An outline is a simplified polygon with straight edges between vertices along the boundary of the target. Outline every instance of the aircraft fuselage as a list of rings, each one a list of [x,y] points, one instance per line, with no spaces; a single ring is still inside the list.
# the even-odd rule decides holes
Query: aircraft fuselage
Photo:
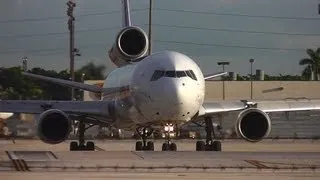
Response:
[[[180,124],[190,120],[198,111],[204,100],[205,90],[205,86],[203,74],[197,64],[190,58],[180,53],[171,51],[163,51],[165,52],[156,53],[149,56],[138,62],[136,62],[117,68],[109,73],[104,83],[105,88],[129,87],[124,91],[120,91],[111,97],[102,94],[102,100],[114,100],[115,104],[115,126],[119,128],[130,129],[139,125],[144,126],[149,124],[156,125],[162,125],[166,123],[175,123]]]

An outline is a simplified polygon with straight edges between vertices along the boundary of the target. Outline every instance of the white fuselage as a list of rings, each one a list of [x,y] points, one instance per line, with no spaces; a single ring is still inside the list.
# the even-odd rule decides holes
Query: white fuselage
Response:
[[[115,104],[115,126],[122,128],[133,128],[137,126],[154,125],[163,125],[166,123],[183,123],[190,120],[198,111],[204,100],[205,90],[205,84],[203,75],[197,64],[187,56],[180,53],[169,51],[156,53],[149,56],[140,61],[117,68],[110,72],[104,83],[104,88],[114,88],[127,86],[128,90],[119,92],[112,96],[108,96],[102,95],[102,100],[114,100]]]

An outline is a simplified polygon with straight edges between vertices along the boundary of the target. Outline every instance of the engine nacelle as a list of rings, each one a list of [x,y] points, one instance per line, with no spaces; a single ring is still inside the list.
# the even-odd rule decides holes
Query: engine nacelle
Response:
[[[38,125],[38,135],[41,140],[46,143],[53,144],[61,143],[62,142],[67,139],[71,131],[72,125],[71,121],[65,113],[60,110],[56,109],[51,109],[42,113],[39,118]]]
[[[265,137],[266,137],[270,134],[271,128],[271,121],[268,115],[264,112],[258,109],[254,108],[250,108],[245,110],[240,113],[236,122],[235,130],[238,136],[250,142],[256,142],[260,141]]]
[[[119,67],[120,66],[133,62],[146,55],[146,54],[148,50],[148,38],[146,34],[141,28],[135,27],[126,27],[120,31],[116,38],[116,41],[112,48],[109,51],[109,56],[112,62]]]

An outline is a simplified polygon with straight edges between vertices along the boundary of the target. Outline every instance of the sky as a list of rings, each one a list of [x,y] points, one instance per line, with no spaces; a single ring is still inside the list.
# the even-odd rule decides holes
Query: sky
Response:
[[[255,61],[253,65],[254,70],[261,69],[267,74],[300,74],[303,68],[298,63],[300,59],[307,57],[304,49],[309,48],[315,49],[320,46],[320,16],[318,12],[319,0],[208,0],[153,0],[152,37],[152,52],[157,52],[165,50],[174,50],[185,54],[195,60],[205,74],[221,71],[221,67],[217,65],[217,61],[229,61],[230,65],[225,70],[247,75],[250,71],[249,59],[253,58]],[[0,67],[21,66],[23,56],[28,56],[28,68],[39,67],[46,69],[63,70],[69,68],[69,37],[67,25],[68,18],[66,14],[67,5],[65,0],[0,0]],[[81,56],[75,58],[75,68],[79,68],[89,62],[106,65],[108,72],[116,67],[111,63],[107,55],[107,51],[115,41],[115,37],[121,27],[121,5],[120,0],[76,0],[77,5],[74,11],[76,20],[75,25],[75,42],[76,48],[80,49]],[[148,25],[148,14],[149,0],[130,0],[132,12],[132,23],[147,31]]]

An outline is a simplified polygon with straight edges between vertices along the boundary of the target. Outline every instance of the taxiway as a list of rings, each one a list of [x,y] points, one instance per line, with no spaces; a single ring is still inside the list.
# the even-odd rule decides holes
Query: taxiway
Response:
[[[48,145],[36,140],[17,140],[15,144],[11,141],[0,141],[0,177],[6,179],[61,179],[170,179],[242,179],[320,179],[320,141],[306,140],[265,140],[259,143],[250,143],[239,140],[227,140],[223,141],[223,152],[194,152],[194,141],[188,140],[184,140],[176,141],[179,148],[179,152],[163,152],[159,151],[151,152],[146,151],[142,152],[134,151],[134,140],[115,140],[97,141],[98,150],[94,152],[68,152],[68,143],[64,143],[56,145]],[[162,141],[156,141],[156,150],[159,150]]]

